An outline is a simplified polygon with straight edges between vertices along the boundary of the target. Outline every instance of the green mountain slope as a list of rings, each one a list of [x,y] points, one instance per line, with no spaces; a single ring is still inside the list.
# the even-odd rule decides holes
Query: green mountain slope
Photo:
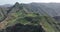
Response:
[[[33,12],[31,12],[24,6],[24,4],[20,4],[18,2],[12,7],[7,11],[7,17],[0,23],[0,30],[1,30],[1,32],[14,32],[15,31],[15,32],[60,32],[60,30],[58,28],[60,28],[58,27],[59,26],[58,23],[51,17],[46,12],[44,12],[45,14],[42,13],[37,13],[33,11]],[[29,29],[27,29],[28,27]],[[18,25],[15,25],[18,24]],[[40,28],[40,29],[37,29]],[[14,28],[14,27],[16,27]],[[18,28],[20,28],[18,29]],[[13,29],[11,30],[11,29]],[[35,27],[35,28],[34,27]],[[27,29],[27,30],[26,30]]]

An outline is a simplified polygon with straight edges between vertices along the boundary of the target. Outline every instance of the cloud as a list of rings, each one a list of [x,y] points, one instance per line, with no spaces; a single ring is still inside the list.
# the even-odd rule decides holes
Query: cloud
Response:
[[[60,3],[60,0],[0,0],[0,4],[14,4],[16,2],[25,3],[36,2],[46,2],[44,3],[48,2],[46,3],[51,2],[55,2]]]

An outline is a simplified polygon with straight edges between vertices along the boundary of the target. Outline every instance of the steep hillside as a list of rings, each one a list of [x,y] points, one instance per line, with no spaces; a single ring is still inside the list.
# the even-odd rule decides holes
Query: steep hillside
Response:
[[[5,7],[5,8],[0,7],[0,22],[4,20],[7,16],[7,12],[8,8]]]
[[[3,21],[0,22],[0,32],[60,32],[60,26],[57,21],[55,21],[55,19],[53,19],[51,16],[50,17],[48,13],[46,13],[45,9],[42,8],[43,6],[40,6],[40,7],[32,4],[31,5],[27,5],[27,4],[19,4],[17,1],[16,4],[12,6],[9,10],[7,10],[7,12],[6,12],[6,18],[3,19]],[[35,9],[37,9],[35,10]],[[4,14],[5,15],[5,13]],[[50,9],[50,8],[49,9]],[[48,10],[47,11],[48,11]],[[3,14],[2,15],[3,15]],[[2,17],[2,16],[1,16]],[[5,16],[4,17],[5,17]]]

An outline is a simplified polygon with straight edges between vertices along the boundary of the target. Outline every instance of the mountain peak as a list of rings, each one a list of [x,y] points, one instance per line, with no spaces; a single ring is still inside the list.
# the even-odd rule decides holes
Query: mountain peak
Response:
[[[17,1],[13,7],[17,8],[22,9],[23,5],[18,3]]]
[[[19,7],[19,5],[20,5],[17,1],[13,7]]]
[[[17,3],[16,1],[15,5],[19,5],[18,1]]]

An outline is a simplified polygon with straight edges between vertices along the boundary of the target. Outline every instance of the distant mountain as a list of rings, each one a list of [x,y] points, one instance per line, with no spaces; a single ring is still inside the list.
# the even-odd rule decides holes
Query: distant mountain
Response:
[[[29,11],[33,11],[37,13],[40,13],[41,15],[41,13],[45,15],[46,15],[46,13],[51,16],[57,16],[59,14],[54,10],[56,9],[53,9],[44,5],[41,4],[43,3],[32,3],[30,4],[24,5],[28,10]]]
[[[42,13],[44,14],[43,10],[44,11],[51,16],[53,17],[54,16],[60,16],[60,3],[31,3],[23,6],[25,6],[25,7],[29,9],[29,11],[33,11],[34,9],[34,12],[38,12],[39,14],[41,12]],[[41,11],[42,9],[43,11]],[[39,11],[40,11],[40,12],[39,12]]]
[[[46,5],[45,6],[50,8],[54,10],[57,14],[57,16],[60,16],[60,3],[42,3],[42,5]],[[54,12],[53,11],[53,13],[54,13]]]
[[[56,16],[52,18],[56,19],[55,20],[60,22],[60,16]]]
[[[9,7],[14,6],[10,4],[6,4],[4,5],[0,5],[0,7]]]

